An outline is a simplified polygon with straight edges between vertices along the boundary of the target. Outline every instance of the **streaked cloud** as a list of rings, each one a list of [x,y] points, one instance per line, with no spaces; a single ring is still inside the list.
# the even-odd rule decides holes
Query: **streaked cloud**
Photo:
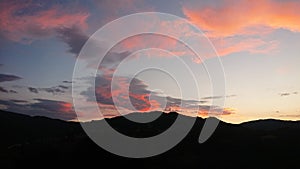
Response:
[[[9,91],[2,87],[0,87],[0,92],[4,93],[8,93]]]
[[[38,94],[40,92],[45,92],[55,95],[59,94],[63,94],[67,92],[68,90],[69,92],[70,86],[62,85],[58,85],[56,86],[50,87],[40,88],[32,87],[28,87],[28,90],[32,93]]]
[[[201,98],[204,100],[216,99],[227,98],[235,97],[238,95],[234,95],[233,93],[233,95],[219,96],[211,96]]]
[[[289,92],[291,93],[287,92],[283,92],[285,93],[279,93],[280,96],[284,96],[297,95],[299,93],[297,92]]]
[[[38,89],[33,87],[28,87],[28,90],[31,92],[36,94],[39,93]]]
[[[5,93],[13,93],[14,94],[18,92],[16,91],[11,89],[9,90],[5,88],[0,86],[0,92]]]
[[[0,82],[13,81],[18,80],[23,78],[20,77],[15,75],[7,74],[0,74]]]
[[[6,110],[19,113],[26,114],[32,116],[44,116],[52,118],[60,119],[65,120],[76,120],[77,117],[75,112],[74,111],[71,103],[63,101],[44,99],[34,99],[33,102],[29,102],[24,100],[17,100],[11,99],[13,100],[0,100],[0,104],[6,106]]]

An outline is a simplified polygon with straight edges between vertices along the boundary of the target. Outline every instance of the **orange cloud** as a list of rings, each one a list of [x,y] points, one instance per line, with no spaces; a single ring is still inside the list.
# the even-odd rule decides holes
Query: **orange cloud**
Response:
[[[216,110],[212,109],[210,110],[202,109],[198,112],[198,116],[202,117],[204,118],[213,116],[228,115],[235,114],[236,110],[237,109],[231,108],[223,108],[223,110]]]
[[[213,40],[213,42],[215,46],[218,51],[219,56],[225,56],[230,54],[239,52],[244,51],[251,53],[261,53],[266,54],[271,52],[275,50],[277,47],[279,43],[276,41],[270,41],[268,42],[261,39],[255,38],[257,39],[251,38],[246,38],[245,40],[241,40],[235,41],[228,38],[229,39],[221,40]]]
[[[59,102],[59,110],[60,112],[64,112],[69,113],[70,112],[74,112],[72,103],[66,102]]]
[[[183,11],[187,18],[202,29],[208,31],[208,35],[214,37],[251,34],[260,34],[266,32],[268,27],[274,29],[283,28],[292,31],[300,32],[300,15],[299,11],[300,7],[300,1],[271,1],[273,0],[255,1],[242,0],[240,1],[227,0],[223,2],[225,3],[217,2],[221,5],[217,6],[209,6],[197,8],[198,5],[187,4],[183,7]],[[259,31],[263,29],[265,29],[265,31]]]
[[[75,26],[81,29],[86,29],[87,25],[86,21],[89,15],[88,13],[79,11],[74,9],[72,12],[61,8],[57,6],[53,6],[48,8],[44,10],[37,5],[32,3],[24,3],[8,1],[0,2],[0,30],[3,35],[7,38],[14,41],[29,42],[37,38],[46,37],[55,33],[56,29],[63,28],[70,28]],[[32,13],[33,9],[37,11]],[[23,11],[32,11],[26,13]]]
[[[131,79],[124,77],[115,77],[114,82],[111,88],[111,82],[112,78],[108,75],[101,77],[97,80],[95,91],[97,100],[100,107],[105,107],[105,105],[109,106],[110,105],[114,107],[109,107],[115,109],[114,106],[119,106],[117,107],[122,108],[132,111],[141,111],[143,112],[148,111],[152,111],[156,110],[160,108],[160,103],[156,100],[150,98],[151,91],[147,90],[147,85],[141,81],[137,79]],[[126,94],[128,91],[128,97]]]
[[[186,2],[183,6],[183,12],[187,18],[205,32],[215,46],[220,57],[221,56],[225,56],[230,54],[239,52],[258,53],[268,54],[278,50],[279,42],[274,40],[266,40],[268,35],[277,29],[285,29],[294,32],[300,32],[300,14],[297,9],[300,9],[300,1],[275,1],[271,0],[259,1],[253,1],[243,0],[239,1],[227,0],[204,4],[201,2],[195,3]],[[207,56],[211,58],[216,56]]]

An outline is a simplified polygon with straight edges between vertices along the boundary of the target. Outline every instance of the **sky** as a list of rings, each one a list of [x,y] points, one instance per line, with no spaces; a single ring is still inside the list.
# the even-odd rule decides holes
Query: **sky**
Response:
[[[226,122],[237,123],[260,119],[300,120],[300,49],[300,2],[296,0],[235,1],[231,0],[194,0],[190,1],[178,0],[170,1],[148,0],[110,0],[44,1],[36,0],[26,1],[2,0],[0,4],[0,109],[35,116],[43,116],[71,121],[86,121],[116,116],[133,112],[164,111],[176,111],[184,115],[204,117],[214,116]],[[182,18],[199,29],[215,51],[208,53],[202,52],[204,56],[201,60],[183,44],[173,38],[156,35],[139,35],[128,38],[115,45],[105,56],[100,65],[94,64],[93,60],[84,53],[96,56],[103,51],[104,46],[113,42],[98,35],[96,31],[112,21],[124,16],[143,12],[158,12],[171,14]],[[158,21],[150,19],[141,21],[138,26],[128,23],[112,28],[108,37],[114,37],[129,30],[162,31],[170,32],[190,41],[193,45],[206,47],[207,43],[200,44],[191,41],[200,34],[179,19]],[[216,84],[225,88],[224,92],[213,91],[210,74],[215,74],[222,65],[226,85]],[[73,79],[75,63],[91,63],[82,68],[81,72],[97,71],[96,77],[88,76]],[[73,102],[74,97],[79,99],[80,111],[75,113]],[[102,114],[97,113],[91,108],[94,104],[98,105]],[[94,48],[82,48],[89,42],[94,43]],[[158,68],[142,70],[150,66]],[[72,94],[72,90],[81,90]],[[88,53],[81,52],[87,49]],[[96,100],[92,99],[95,94]]]

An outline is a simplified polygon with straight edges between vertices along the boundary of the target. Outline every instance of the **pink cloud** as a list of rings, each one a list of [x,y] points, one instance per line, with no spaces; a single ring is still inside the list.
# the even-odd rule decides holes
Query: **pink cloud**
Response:
[[[37,4],[27,3],[18,3],[10,1],[6,1],[1,3],[0,12],[0,30],[3,35],[7,38],[14,41],[23,42],[29,42],[35,39],[47,37],[56,33],[56,29],[62,28],[66,28],[77,27],[83,30],[87,29],[88,26],[86,22],[89,15],[87,12],[82,12],[82,10],[78,10],[72,9],[72,11],[67,9],[67,10],[57,6],[52,6],[47,9],[43,10],[38,10],[33,13],[29,13],[21,12],[27,10],[29,11],[33,8],[38,8]]]
[[[216,6],[205,6],[204,8],[199,5],[187,4],[183,7],[183,11],[187,18],[191,20],[195,24],[201,28],[207,31],[210,36],[229,36],[241,34],[241,35],[248,34],[261,34],[260,29],[265,29],[265,32],[268,27],[274,29],[282,28],[293,31],[300,32],[300,12],[299,14],[300,2],[298,1],[274,1],[270,0],[258,1],[253,1],[243,0],[239,1],[227,0],[228,1],[216,2],[222,5]],[[249,28],[257,29],[257,32],[249,31]]]
[[[243,0],[239,1],[227,0],[207,4],[203,4],[203,2],[194,3],[186,2],[183,6],[183,12],[187,18],[201,29],[204,30],[206,35],[211,39],[217,50],[220,56],[225,56],[230,54],[239,52],[260,53],[268,54],[277,50],[279,43],[278,41],[270,40],[265,40],[267,36],[277,29],[285,29],[294,32],[300,32],[300,14],[298,11],[300,8],[300,1],[275,1],[271,0],[259,1],[251,1]]]

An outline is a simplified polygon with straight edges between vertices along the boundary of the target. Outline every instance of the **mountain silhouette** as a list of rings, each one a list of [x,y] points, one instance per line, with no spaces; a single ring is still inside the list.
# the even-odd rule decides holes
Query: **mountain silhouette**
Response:
[[[93,167],[99,168],[107,166],[111,168],[119,167],[128,168],[240,168],[299,168],[298,160],[300,153],[300,122],[296,122],[276,120],[263,120],[255,121],[239,124],[230,124],[221,121],[215,132],[209,140],[202,144],[198,144],[198,138],[205,120],[201,118],[197,118],[193,127],[187,136],[177,145],[172,149],[160,155],[148,158],[136,159],[121,157],[110,153],[97,146],[84,132],[79,123],[75,122],[70,122],[42,117],[33,117],[4,111],[0,111],[0,130],[1,134],[0,145],[0,164],[1,168],[17,168],[26,167],[35,168],[82,167],[86,168]],[[162,113],[157,120],[147,123],[135,123],[122,116],[109,119],[105,119],[114,129],[121,133],[134,137],[150,137],[161,133],[172,125],[174,121],[177,117],[182,115],[173,112],[171,113]],[[138,118],[149,115],[146,113],[131,113],[127,118]],[[86,122],[90,124],[103,123],[103,119],[98,121]],[[195,118],[186,116],[183,118]],[[150,112],[153,114],[161,112]]]

